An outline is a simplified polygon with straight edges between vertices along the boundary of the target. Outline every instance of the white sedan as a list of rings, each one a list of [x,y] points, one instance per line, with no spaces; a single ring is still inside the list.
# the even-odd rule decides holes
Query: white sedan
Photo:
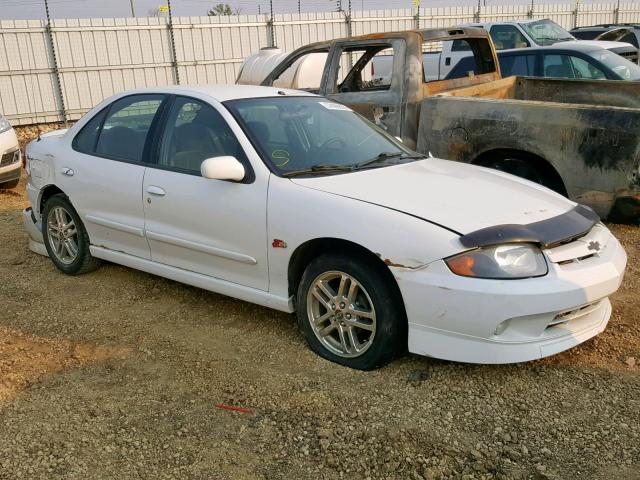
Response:
[[[15,132],[8,120],[0,113],[0,189],[6,189],[15,188],[18,184],[20,179],[22,163],[18,140]]]
[[[374,369],[403,351],[463,362],[506,363],[536,359],[571,348],[604,330],[612,311],[608,297],[619,288],[627,260],[623,248],[593,212],[535,184],[496,171],[420,156],[343,105],[303,92],[251,86],[181,87],[132,90],[102,102],[70,129],[50,133],[31,143],[27,150],[29,208],[23,214],[33,250],[47,254],[60,271],[73,275],[90,271],[105,260],[287,312],[295,312],[302,332],[313,351],[330,360],[357,369]]]

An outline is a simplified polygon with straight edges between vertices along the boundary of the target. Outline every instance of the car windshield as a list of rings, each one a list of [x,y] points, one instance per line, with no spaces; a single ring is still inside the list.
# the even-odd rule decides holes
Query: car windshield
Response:
[[[550,20],[540,20],[534,22],[520,23],[520,25],[526,32],[538,45],[542,46],[551,45],[558,42],[568,41],[576,39],[571,34],[559,25]]]
[[[339,173],[364,168],[372,168],[425,158],[408,149],[393,137],[344,105],[319,97],[299,97],[281,96],[229,101],[224,103],[247,133],[266,162],[280,175],[289,176],[304,174]]]
[[[637,65],[624,58],[619,55],[608,50],[599,50],[594,52],[590,52],[589,55],[609,68],[622,80],[640,80],[640,66]]]

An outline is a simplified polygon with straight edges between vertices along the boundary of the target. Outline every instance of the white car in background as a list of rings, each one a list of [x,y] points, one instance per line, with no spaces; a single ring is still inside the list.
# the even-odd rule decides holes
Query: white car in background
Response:
[[[0,189],[8,189],[15,188],[18,184],[20,179],[22,163],[18,140],[15,132],[8,120],[0,113]]]
[[[45,250],[58,269],[72,275],[92,271],[102,259],[287,312],[296,312],[300,328],[312,350],[329,360],[358,369],[376,368],[403,351],[463,362],[503,363],[533,360],[568,349],[603,331],[612,312],[608,297],[618,289],[627,263],[624,249],[592,211],[533,183],[497,171],[418,155],[347,107],[305,92],[253,86],[183,86],[139,90],[120,94],[98,105],[69,130],[56,131],[30,143],[27,149],[28,193],[32,207],[24,211],[24,222],[35,250]]]

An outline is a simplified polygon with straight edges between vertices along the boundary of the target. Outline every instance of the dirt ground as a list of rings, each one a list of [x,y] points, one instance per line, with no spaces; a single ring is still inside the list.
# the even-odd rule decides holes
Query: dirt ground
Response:
[[[0,479],[379,479],[640,479],[640,227],[610,225],[629,253],[629,268],[621,290],[613,297],[614,312],[607,331],[579,347],[546,360],[511,366],[462,365],[409,355],[380,370],[364,374],[323,361],[308,350],[291,316],[111,264],[78,278],[60,274],[48,259],[29,252],[19,213],[26,204],[23,183],[16,191],[0,191]],[[246,408],[238,412],[221,406]]]

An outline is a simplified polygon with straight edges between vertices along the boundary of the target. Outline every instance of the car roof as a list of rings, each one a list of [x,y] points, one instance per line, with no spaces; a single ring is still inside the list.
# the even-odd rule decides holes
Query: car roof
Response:
[[[199,94],[208,96],[220,102],[239,99],[254,98],[259,98],[291,95],[292,96],[317,96],[311,93],[297,90],[283,88],[249,85],[180,85],[176,86],[168,86],[136,89],[124,92],[122,93],[127,95],[149,93],[159,93],[181,95]]]
[[[629,28],[640,29],[640,24],[628,23],[624,23],[620,24],[601,24],[589,26],[582,26],[573,28],[572,31],[585,30],[601,30],[606,29],[625,28]]]
[[[535,46],[523,48],[503,50],[497,52],[499,55],[505,53],[525,53],[529,52],[531,53],[541,51],[557,51],[562,50],[572,52],[588,53],[594,51],[607,50],[601,46],[594,45],[591,43],[585,43],[582,41],[572,41],[570,42],[559,42],[552,45],[544,46]]]

